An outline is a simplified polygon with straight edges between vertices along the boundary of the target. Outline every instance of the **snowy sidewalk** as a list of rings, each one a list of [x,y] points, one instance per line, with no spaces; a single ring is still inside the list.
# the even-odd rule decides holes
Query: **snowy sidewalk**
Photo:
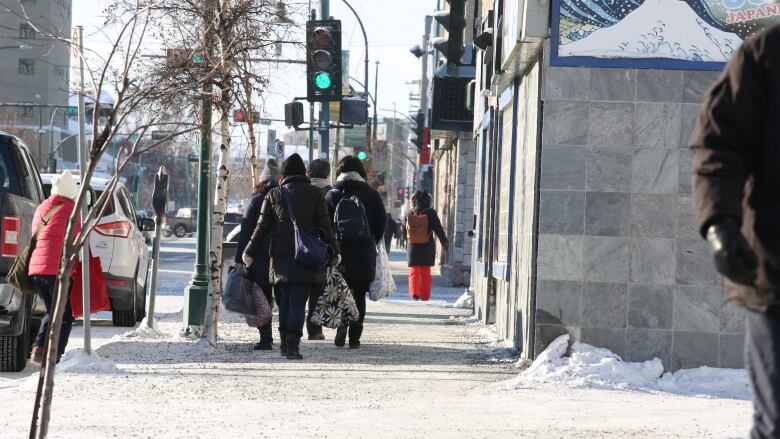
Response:
[[[361,350],[337,349],[331,342],[336,331],[326,330],[327,342],[302,342],[303,361],[287,361],[274,352],[258,352],[251,350],[258,334],[233,316],[225,316],[221,325],[222,340],[218,351],[205,353],[194,349],[191,341],[173,336],[159,340],[122,337],[123,329],[96,326],[94,343],[100,356],[114,362],[115,370],[92,373],[64,373],[57,376],[51,434],[51,438],[247,438],[344,438],[500,438],[628,438],[730,438],[745,437],[749,426],[750,402],[686,397],[636,392],[540,387],[506,390],[506,382],[519,372],[490,331],[483,326],[457,324],[450,316],[467,316],[471,312],[447,307],[464,289],[435,287],[432,303],[406,301],[405,266],[398,252],[392,255],[399,291],[393,299],[370,304]],[[26,438],[37,375],[30,368],[21,374],[0,374],[0,430],[3,438]],[[175,335],[179,329],[181,298],[166,296],[161,309],[171,314],[159,324],[161,331]],[[81,328],[74,328],[72,347],[80,347]]]

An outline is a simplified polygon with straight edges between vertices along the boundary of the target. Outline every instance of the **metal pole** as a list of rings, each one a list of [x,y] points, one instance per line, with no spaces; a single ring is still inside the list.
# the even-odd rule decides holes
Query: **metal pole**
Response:
[[[380,62],[378,60],[376,61],[375,78],[374,101],[375,105],[374,104],[373,125],[373,139],[376,140],[377,136],[377,125],[378,121],[377,118],[378,96],[378,78],[379,66]]]
[[[367,34],[364,26],[360,17],[351,5],[350,3],[345,0],[342,0],[345,5],[349,8],[357,20],[362,32],[364,39],[365,50],[364,69],[364,80],[363,84],[366,97],[368,100],[369,92],[368,94],[369,72],[369,55]],[[371,125],[367,123],[366,143],[370,145],[371,131]]]
[[[56,171],[53,165],[54,150],[53,139],[53,124],[54,118],[59,108],[55,108],[52,113],[52,116],[50,121],[49,138],[49,152],[48,156],[49,158],[47,166],[49,173],[55,173]]]
[[[329,102],[321,102],[320,105],[319,130],[320,138],[320,158],[327,160],[329,155],[329,148],[330,144],[329,137],[329,126],[330,122],[329,115]],[[329,0],[320,0],[320,15],[322,19],[326,19],[330,16],[329,11]]]
[[[163,220],[163,215],[155,215],[155,234],[153,242],[152,262],[153,264],[150,282],[149,301],[147,316],[147,327],[154,330],[154,316],[155,308],[156,290],[158,273],[161,235],[161,231]]]
[[[309,162],[313,161],[314,149],[314,130],[309,130]],[[311,125],[313,125],[315,112],[313,103],[309,103],[309,121]]]
[[[421,58],[422,72],[420,87],[420,107],[425,117],[426,126],[428,126],[428,94],[427,92],[429,88],[428,69],[428,49],[432,23],[432,16],[425,16],[425,31],[422,42],[423,54]]]
[[[87,168],[86,131],[85,106],[84,79],[83,42],[83,26],[77,26],[79,37],[79,74],[78,113],[79,134],[78,138],[79,142],[78,149],[80,170],[82,182]],[[91,347],[90,296],[89,251],[89,239],[86,238],[80,252],[82,267],[83,317],[83,336],[84,351],[90,356],[92,352]],[[88,216],[87,202],[82,202],[81,211],[81,215],[82,219]],[[94,111],[99,111],[99,97],[96,97]]]

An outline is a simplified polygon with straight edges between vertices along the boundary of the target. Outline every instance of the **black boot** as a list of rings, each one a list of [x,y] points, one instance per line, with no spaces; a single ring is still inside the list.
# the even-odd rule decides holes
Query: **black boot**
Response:
[[[337,331],[336,335],[334,339],[334,344],[339,347],[343,347],[345,344],[346,339],[348,330],[346,326],[345,327],[341,327],[337,329]]]
[[[360,348],[360,338],[362,334],[363,330],[363,324],[355,322],[354,323],[350,323],[349,328],[349,349],[356,349]]]
[[[303,356],[299,353],[300,337],[298,336],[288,335],[287,340],[287,353],[286,358],[289,360],[302,360]]]
[[[280,329],[280,352],[281,356],[285,357],[287,355],[288,345],[288,338],[286,332]]]
[[[270,323],[268,325],[263,327],[259,328],[260,337],[260,341],[254,345],[254,350],[272,350],[272,345],[273,341],[272,334],[272,329]]]
[[[308,340],[326,340],[322,330],[322,326],[318,325],[315,325],[311,323],[307,323]]]

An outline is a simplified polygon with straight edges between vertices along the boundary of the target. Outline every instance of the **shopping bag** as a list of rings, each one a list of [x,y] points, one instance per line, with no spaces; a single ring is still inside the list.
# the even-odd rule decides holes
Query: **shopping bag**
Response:
[[[226,284],[222,296],[222,302],[224,307],[229,311],[245,315],[255,315],[255,300],[253,297],[253,283],[244,267],[239,269],[233,269],[229,271]]]
[[[396,285],[392,276],[389,264],[389,260],[384,245],[381,244],[377,246],[376,269],[375,279],[370,286],[369,293],[369,299],[376,302],[382,298],[391,296],[397,289]]]
[[[90,313],[111,310],[110,300],[107,291],[107,283],[105,275],[102,268],[100,257],[89,255],[89,279]],[[84,316],[82,278],[82,262],[77,260],[71,279],[70,300],[74,317],[80,317]]]
[[[346,326],[351,322],[356,322],[359,318],[359,312],[353,296],[346,282],[340,272],[334,267],[327,268],[327,281],[319,298],[314,312],[310,320],[312,324],[319,325],[334,329]]]
[[[252,289],[255,309],[255,313],[252,315],[246,315],[246,321],[249,327],[259,328],[264,326],[272,320],[272,309],[267,299],[260,286],[253,282]]]

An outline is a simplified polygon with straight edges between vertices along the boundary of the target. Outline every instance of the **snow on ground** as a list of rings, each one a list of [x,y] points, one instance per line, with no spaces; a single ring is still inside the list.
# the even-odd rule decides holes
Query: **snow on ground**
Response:
[[[700,397],[712,397],[743,400],[750,400],[751,394],[748,379],[745,370],[711,368],[707,367],[682,370],[672,373],[665,373],[661,361],[657,358],[642,362],[624,362],[619,356],[608,350],[577,342],[570,345],[569,335],[562,335],[552,342],[548,348],[540,354],[527,370],[523,371],[518,377],[507,382],[507,388],[522,388],[528,386],[549,385],[557,387],[648,391]]]
[[[356,351],[333,346],[334,331],[325,329],[326,342],[302,341],[303,361],[287,361],[277,353],[251,350],[259,335],[239,318],[224,314],[220,326],[220,343],[218,349],[199,349],[196,341],[179,335],[183,297],[170,295],[158,297],[158,329],[166,338],[124,337],[128,330],[99,323],[93,327],[93,347],[100,358],[113,364],[115,370],[57,374],[50,438],[209,438],[352,437],[401,438],[416,437],[439,438],[743,438],[749,429],[751,408],[748,401],[680,396],[659,392],[643,392],[589,387],[584,388],[529,382],[513,390],[504,385],[519,372],[511,362],[492,361],[490,349],[510,350],[493,328],[476,324],[458,325],[456,320],[470,315],[471,311],[440,307],[437,303],[453,303],[462,293],[462,289],[448,289],[438,284],[430,303],[404,301],[403,266],[394,270],[400,291],[392,299],[369,303],[362,348]],[[0,373],[0,429],[3,439],[26,438],[37,374],[32,366],[18,374]],[[80,355],[82,328],[76,326],[67,355]],[[688,386],[682,374],[667,385]],[[550,361],[564,361],[552,354]]]

